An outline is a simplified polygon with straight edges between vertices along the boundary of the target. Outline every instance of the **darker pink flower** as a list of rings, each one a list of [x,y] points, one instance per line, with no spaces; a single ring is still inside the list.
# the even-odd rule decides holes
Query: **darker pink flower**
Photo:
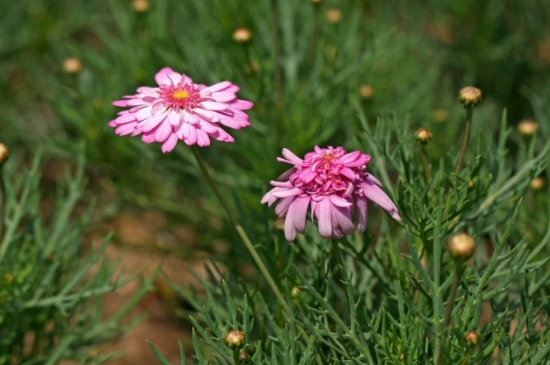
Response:
[[[304,233],[307,213],[310,209],[312,220],[316,218],[320,235],[325,238],[340,238],[355,231],[352,215],[357,209],[357,230],[362,233],[366,229],[367,211],[367,201],[373,202],[389,213],[391,217],[397,220],[401,220],[396,206],[382,189],[379,181],[365,170],[371,157],[358,151],[348,153],[341,147],[320,148],[316,146],[314,152],[307,153],[302,161],[288,149],[283,149],[282,153],[285,158],[278,158],[278,161],[295,165],[289,170],[279,177],[279,181],[272,181],[273,188],[262,198],[261,203],[267,203],[270,207],[275,201],[279,200],[275,210],[276,214],[281,217],[285,217],[285,235],[288,240],[294,240],[297,232]]]
[[[114,106],[127,107],[131,109],[118,112],[118,117],[110,122],[108,126],[116,128],[115,133],[119,135],[137,135],[142,134],[142,141],[146,143],[160,142],[164,153],[172,151],[179,139],[189,146],[196,144],[202,147],[210,145],[210,138],[225,142],[235,141],[221,126],[238,129],[250,126],[248,115],[242,111],[252,108],[253,102],[237,99],[236,93],[240,88],[228,81],[224,81],[211,86],[196,84],[187,75],[176,73],[167,66],[156,74],[155,79],[159,87],[139,87],[136,95],[124,96],[123,100],[113,102]]]

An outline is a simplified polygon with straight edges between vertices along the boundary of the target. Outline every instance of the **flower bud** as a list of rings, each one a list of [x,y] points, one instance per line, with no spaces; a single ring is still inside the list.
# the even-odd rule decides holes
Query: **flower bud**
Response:
[[[420,128],[415,132],[415,136],[418,142],[424,145],[428,144],[431,140],[432,138],[432,134],[430,130],[426,128]]]
[[[74,57],[70,57],[66,59],[65,59],[63,63],[63,70],[67,73],[77,73],[81,70],[83,66],[81,61],[78,58]]]
[[[133,0],[132,5],[133,10],[137,12],[145,12],[150,9],[150,4],[148,0]]]
[[[472,257],[475,251],[476,245],[474,239],[470,235],[463,233],[458,233],[451,236],[449,241],[448,246],[449,251],[452,257],[462,260],[467,260]]]
[[[459,93],[459,99],[464,108],[471,108],[477,106],[481,102],[482,98],[482,94],[481,90],[472,86],[468,86],[461,89]]]
[[[226,345],[231,349],[235,350],[243,347],[245,343],[246,339],[245,335],[242,331],[236,330],[230,330],[226,335],[224,340]]]
[[[360,85],[359,92],[360,96],[364,99],[371,99],[373,96],[373,89],[371,85],[364,84],[366,85]]]
[[[337,23],[341,20],[342,16],[342,15],[341,11],[337,8],[330,8],[326,13],[326,18],[329,23]]]
[[[234,31],[233,36],[233,40],[237,43],[245,43],[250,41],[252,37],[252,32],[247,28],[239,28]]]
[[[536,131],[538,127],[538,125],[536,121],[532,120],[521,120],[517,127],[518,131],[522,136],[529,137],[533,135]]]
[[[475,346],[479,343],[480,337],[479,333],[475,331],[469,331],[469,332],[465,334],[464,338],[467,344],[471,346]]]
[[[315,5],[319,5],[322,1],[323,0],[310,0],[310,4],[311,3]]]
[[[243,351],[242,350],[239,354],[239,364],[246,364],[250,363],[251,357],[247,352]]]
[[[433,120],[439,123],[443,123],[443,122],[447,121],[448,117],[448,113],[446,110],[442,109],[437,109],[432,112],[432,116]]]
[[[545,182],[543,178],[541,177],[536,177],[532,179],[530,183],[530,188],[535,191],[540,190],[545,186]]]
[[[291,290],[290,296],[293,298],[297,298],[300,294],[301,291],[299,287],[293,287]]]
[[[5,162],[6,162],[9,157],[9,150],[7,146],[5,144],[1,143],[0,144],[0,165],[1,165]]]

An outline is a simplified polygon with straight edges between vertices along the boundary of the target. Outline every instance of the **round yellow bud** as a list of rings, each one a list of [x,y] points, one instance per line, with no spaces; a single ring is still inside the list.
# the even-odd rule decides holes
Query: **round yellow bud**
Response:
[[[530,183],[530,188],[535,191],[540,190],[545,186],[545,180],[541,177],[536,177],[532,179]]]
[[[360,86],[359,91],[360,96],[364,99],[370,99],[372,98],[374,93],[373,90],[372,86],[370,85],[365,84]]]
[[[251,355],[244,351],[241,351],[239,354],[239,364],[246,364],[250,363],[251,359]]]
[[[150,9],[150,4],[148,0],[133,0],[132,5],[133,10],[137,12],[145,12]]]
[[[75,73],[79,72],[82,68],[83,67],[82,63],[78,58],[74,57],[70,57],[66,59],[65,59],[63,63],[63,70],[68,73]]]
[[[330,8],[326,13],[326,18],[329,23],[337,23],[342,19],[342,15],[341,11],[337,8]]]
[[[293,287],[290,294],[292,298],[297,298],[300,294],[301,291],[299,287]]]
[[[432,112],[432,116],[433,120],[439,123],[443,123],[443,122],[447,121],[448,117],[448,113],[446,110],[442,109],[437,109]]]
[[[426,144],[427,144],[431,141],[432,137],[432,134],[430,130],[426,128],[420,128],[415,132],[415,136],[418,142],[425,145]]]
[[[477,88],[472,86],[468,86],[461,89],[459,93],[459,99],[464,108],[471,108],[477,106],[481,102],[482,98],[482,94],[481,90]]]
[[[469,331],[469,332],[465,334],[464,338],[467,344],[471,346],[475,346],[479,343],[480,339],[480,336],[478,332],[476,331]]]
[[[252,32],[247,28],[242,27],[237,29],[236,29],[233,34],[233,40],[238,43],[245,43],[250,41],[252,37]]]
[[[224,339],[225,343],[229,348],[234,349],[238,349],[242,348],[245,344],[246,339],[245,335],[242,331],[236,330],[230,330],[226,335]]]
[[[6,162],[9,157],[9,150],[7,146],[5,144],[1,143],[0,144],[0,165],[1,165],[5,162]]]
[[[529,137],[533,135],[536,131],[538,127],[538,123],[536,121],[532,120],[521,120],[517,127],[519,133],[524,136]]]
[[[476,245],[474,239],[469,235],[465,233],[457,233],[452,236],[449,240],[448,246],[449,252],[451,256],[457,259],[463,260],[467,260],[472,257],[475,251]]]

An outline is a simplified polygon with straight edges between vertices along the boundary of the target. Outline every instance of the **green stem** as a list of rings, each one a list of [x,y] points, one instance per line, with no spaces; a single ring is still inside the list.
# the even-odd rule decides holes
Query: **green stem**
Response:
[[[449,327],[451,320],[452,311],[453,309],[458,287],[463,273],[464,273],[464,267],[463,263],[455,260],[456,268],[454,274],[453,282],[450,291],[445,312],[443,327],[443,332]],[[442,358],[442,343],[440,343],[440,347],[437,359],[435,364],[440,365]]]
[[[200,169],[224,210],[225,210],[231,223],[234,227],[250,253],[261,272],[287,314],[289,313],[289,307],[272,277],[269,273],[266,267],[254,246],[240,223],[236,220],[229,207],[225,199],[219,191],[216,185],[209,174],[208,169],[197,148],[194,144],[191,149]]]
[[[235,365],[239,365],[239,349],[234,349],[233,352],[233,364]]]
[[[3,164],[0,164],[0,244],[3,240],[3,236],[5,231],[5,221],[6,199],[6,192],[4,180],[3,169]]]
[[[441,275],[442,247],[440,241],[435,241],[432,248],[433,252],[432,258],[433,276],[433,286],[434,290],[433,301],[433,314],[435,330],[434,337],[434,347],[435,351],[434,355],[436,359],[435,365],[440,365],[441,363],[443,346],[442,341],[442,325],[441,320],[442,316],[441,309],[441,285],[440,287]]]
[[[455,175],[457,175],[461,168],[464,155],[467,148],[470,136],[470,132],[473,114],[473,107],[471,107],[466,109],[466,116],[464,133],[462,141],[461,149],[459,157],[454,171]]]
[[[274,57],[274,64],[275,68],[274,72],[275,94],[275,102],[276,106],[280,107],[282,103],[282,87],[280,57],[280,46],[279,23],[279,12],[278,7],[277,0],[271,0],[272,7],[273,21],[273,35]]]

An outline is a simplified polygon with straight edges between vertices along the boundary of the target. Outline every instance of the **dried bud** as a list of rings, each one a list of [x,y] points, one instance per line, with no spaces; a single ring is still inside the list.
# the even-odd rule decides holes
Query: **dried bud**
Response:
[[[224,340],[226,345],[231,349],[236,350],[234,349],[239,349],[243,347],[245,343],[246,339],[245,335],[242,331],[236,330],[230,330],[226,335]]]
[[[475,331],[469,331],[471,332],[466,333],[464,337],[465,340],[467,344],[471,346],[475,346],[479,343],[480,337],[479,333]]]
[[[251,357],[247,352],[241,351],[239,354],[239,364],[246,364],[250,363]]]
[[[426,128],[421,128],[416,131],[415,136],[418,142],[424,145],[429,143],[430,142],[432,138],[432,134],[430,130]]]
[[[531,189],[537,191],[537,190],[541,190],[545,185],[545,180],[541,177],[536,177],[531,180],[530,185]]]
[[[245,43],[250,41],[252,37],[252,32],[247,28],[239,28],[234,31],[233,36],[233,40],[238,43]]]
[[[524,136],[529,137],[533,135],[536,131],[538,127],[538,125],[536,121],[532,120],[521,120],[517,127],[519,133]]]
[[[297,298],[300,294],[301,291],[299,287],[293,287],[290,294],[292,298]]]
[[[461,89],[459,93],[459,99],[464,108],[471,108],[477,106],[481,102],[482,98],[482,93],[480,89],[470,86]]]
[[[9,150],[7,146],[5,144],[1,143],[0,144],[0,165],[1,165],[5,162],[6,162],[9,157]]]
[[[475,251],[476,245],[474,239],[470,235],[463,233],[459,233],[452,236],[449,241],[448,246],[449,251],[452,257],[463,260],[467,260],[472,257]]]
[[[337,8],[330,8],[326,13],[326,18],[329,23],[336,23],[340,21],[342,17],[342,15],[341,11]]]
[[[437,109],[433,111],[432,116],[433,120],[439,123],[443,123],[443,122],[447,121],[448,117],[448,113],[446,110],[442,109]]]
[[[75,73],[79,72],[82,68],[83,67],[82,63],[78,58],[74,57],[70,57],[66,59],[65,59],[63,63],[63,70],[68,73]]]
[[[133,10],[137,12],[145,12],[150,9],[150,4],[148,0],[133,0],[132,5]]]
[[[361,85],[359,89],[360,96],[364,99],[371,99],[373,96],[373,89],[371,85],[370,85],[364,84],[366,85]]]

